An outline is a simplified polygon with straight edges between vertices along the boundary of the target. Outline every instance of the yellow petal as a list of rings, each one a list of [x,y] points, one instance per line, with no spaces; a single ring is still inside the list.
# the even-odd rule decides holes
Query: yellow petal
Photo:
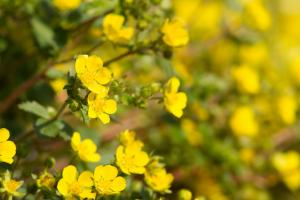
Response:
[[[100,154],[96,153],[92,153],[92,154],[85,155],[81,154],[79,155],[81,159],[87,162],[97,162],[101,160],[101,158]]]
[[[95,111],[93,106],[89,106],[88,109],[88,117],[92,119],[97,117],[97,113]]]
[[[85,152],[90,152],[94,153],[97,149],[97,147],[94,142],[90,139],[84,139],[81,144],[81,148],[83,148]]]
[[[134,161],[135,165],[141,166],[145,166],[149,161],[149,157],[147,153],[142,151],[140,153],[139,151],[136,155],[135,153]]]
[[[167,89],[165,89],[167,93],[175,93],[177,92],[180,85],[180,82],[178,78],[174,77],[173,77],[166,83],[165,88]]]
[[[119,32],[120,38],[121,41],[125,41],[125,42],[131,39],[134,33],[134,29],[130,27],[125,28],[121,29],[120,34]]]
[[[109,165],[103,166],[99,165],[101,166],[97,166],[95,169],[94,175],[94,179],[99,180],[99,179],[106,180],[113,180],[116,176],[117,178],[118,171],[116,167]]]
[[[116,112],[117,108],[117,104],[115,100],[109,99],[110,100],[106,100],[103,106],[103,108],[104,112],[108,114],[112,114]]]
[[[0,142],[2,142],[8,140],[9,136],[10,138],[10,134],[8,130],[9,129],[4,128],[1,128],[0,131]]]
[[[94,185],[93,178],[93,173],[88,171],[85,171],[81,173],[78,179],[78,181],[80,185],[80,186],[87,187],[92,187]]]
[[[98,118],[102,121],[103,124],[108,124],[110,122],[110,118],[108,114],[102,113],[97,113]]]
[[[13,158],[8,156],[0,155],[0,162],[6,162],[4,163],[12,164],[14,160],[13,159]]]
[[[116,192],[119,192],[125,189],[126,187],[126,182],[124,178],[122,177],[118,177],[114,179],[111,186],[111,189]]]
[[[117,30],[121,28],[124,22],[124,17],[121,15],[113,14],[109,14],[105,16],[103,21],[103,25],[105,29],[109,27],[112,27]]]
[[[0,145],[0,155],[8,157],[13,157],[16,153],[16,144],[15,146],[14,142],[10,141],[3,141],[5,142],[1,142]]]
[[[71,183],[75,181],[76,181],[77,177],[78,176],[76,167],[72,165],[70,165],[66,167],[63,170],[63,178],[67,183]]]
[[[81,74],[85,72],[86,71],[86,67],[88,56],[86,55],[79,55],[76,60],[75,65],[75,70],[77,74]]]
[[[58,183],[57,188],[60,194],[64,195],[62,196],[67,196],[68,194],[69,188],[69,184],[62,179],[60,179]]]
[[[104,95],[107,90],[107,88],[99,83],[95,80],[92,81],[92,82],[87,85],[85,85],[90,91],[97,94],[101,94],[103,97]]]
[[[81,138],[79,133],[78,132],[74,132],[72,137],[71,140],[71,144],[72,148],[74,151],[78,151],[78,147],[81,141]]]
[[[98,70],[102,68],[103,64],[103,62],[101,58],[95,55],[91,55],[93,56],[89,56],[87,60],[87,68],[88,70],[93,72]]]
[[[108,69],[104,67],[102,68],[100,68],[102,69],[98,71],[95,75],[95,79],[97,82],[98,83],[103,85],[109,83],[107,82],[111,81],[112,75],[111,71]]]

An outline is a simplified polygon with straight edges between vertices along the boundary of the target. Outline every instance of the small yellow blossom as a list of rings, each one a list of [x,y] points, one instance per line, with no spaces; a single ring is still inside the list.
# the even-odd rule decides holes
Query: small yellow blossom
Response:
[[[186,106],[187,102],[187,97],[185,93],[183,92],[178,92],[178,91],[180,84],[179,80],[175,77],[173,77],[165,84],[164,93],[164,104],[167,110],[175,116],[179,118],[183,115],[183,110]]]
[[[37,182],[37,186],[41,188],[52,189],[55,184],[55,178],[52,174],[47,171],[44,171],[39,177],[36,181]]]
[[[202,138],[199,132],[195,123],[190,119],[183,119],[181,122],[181,127],[183,130],[185,134],[185,136],[190,144],[194,146],[199,146],[202,142]]]
[[[57,79],[50,81],[50,85],[56,93],[58,93],[64,90],[64,87],[67,83],[66,79],[60,78],[62,79]]]
[[[0,192],[6,192],[10,198],[13,196],[19,197],[23,195],[21,192],[18,192],[18,189],[22,186],[23,182],[24,181],[17,181],[11,178],[11,173],[10,175],[9,171],[6,171],[4,175],[4,179],[1,178],[2,185],[2,189],[1,187]]]
[[[105,16],[103,20],[103,24],[104,32],[108,39],[112,41],[113,42],[117,42],[121,43],[129,41],[132,37],[134,33],[134,29],[131,27],[123,27],[125,19],[124,16],[116,14],[109,14]]]
[[[142,150],[143,144],[140,140],[136,140],[134,139],[135,135],[135,133],[127,130],[122,133],[121,134],[121,143],[123,140],[123,145],[119,145],[116,151],[116,163],[124,173],[129,174],[143,174],[145,171],[145,167],[149,161],[149,157],[147,153],[143,151]]]
[[[297,103],[295,97],[290,95],[285,95],[287,96],[282,96],[278,98],[277,102],[277,106],[279,114],[283,122],[288,125],[292,124],[296,121]]]
[[[181,20],[177,19],[173,19],[172,21],[166,20],[161,30],[163,34],[163,41],[168,45],[172,47],[177,47],[182,46],[187,44],[189,40],[189,36],[187,31],[184,26]]]
[[[126,187],[126,182],[124,178],[120,176],[116,176],[118,175],[118,171],[116,167],[110,165],[106,165],[104,166],[100,165],[95,168],[94,175],[94,179],[95,187],[97,191],[100,195],[110,195],[119,193],[125,189]]]
[[[58,183],[57,188],[60,194],[64,196],[65,199],[75,199],[73,198],[79,197],[83,199],[86,198],[91,199],[95,199],[96,194],[92,192],[93,182],[93,175],[91,172],[87,171],[82,172],[78,178],[78,173],[76,167],[72,165],[66,166],[63,170],[62,178],[60,179]]]
[[[285,152],[287,153],[279,152],[275,153],[272,157],[272,163],[275,168],[280,174],[282,176],[283,180],[288,187],[292,190],[297,190],[300,186],[300,156],[298,152],[292,151]]]
[[[170,191],[169,189],[174,178],[172,174],[166,172],[166,170],[160,162],[156,159],[155,159],[151,161],[151,162],[147,167],[145,174],[145,182],[154,190],[158,192],[165,193],[169,193]]]
[[[91,91],[95,93],[100,93],[107,90],[105,86],[103,86],[111,81],[111,74],[110,70],[104,67],[103,66],[103,62],[101,58],[97,56],[93,55],[92,56],[84,55],[79,55],[76,60],[75,67],[76,72],[83,85]]]
[[[258,133],[258,124],[257,124],[253,110],[249,107],[245,106],[240,106],[242,107],[238,107],[233,114],[230,120],[230,126],[233,131],[235,135],[240,136],[244,136],[253,137],[257,135]]]
[[[259,77],[255,70],[254,70],[248,66],[244,65],[243,65],[233,69],[233,76],[238,85],[239,89],[244,92],[251,94],[257,94],[260,90],[260,86]]]
[[[74,132],[72,137],[71,140],[71,144],[72,148],[78,155],[81,160],[88,162],[96,162],[100,161],[101,156],[95,151],[97,151],[97,147],[95,143],[90,139],[84,139],[82,142],[81,139],[80,133],[76,132]]]
[[[255,28],[259,29],[260,30],[265,31],[269,29],[272,23],[270,14],[263,4],[261,0],[243,0],[243,2],[245,6],[246,11],[251,19],[253,21],[251,21]]]
[[[15,156],[16,152],[16,146],[14,143],[14,142],[8,140],[8,139],[10,136],[10,135],[9,131],[5,128],[1,128],[0,131],[0,162],[6,162],[4,163],[12,164],[13,162],[13,157]]]
[[[63,11],[66,10],[72,10],[78,8],[80,5],[82,0],[53,0],[53,2],[54,6]]]
[[[117,110],[117,104],[115,100],[106,98],[107,93],[107,89],[106,92],[98,93],[100,94],[90,93],[88,96],[88,114],[89,118],[98,118],[103,122],[101,123],[106,124],[110,122],[110,118],[109,114],[112,114],[116,112]]]
[[[178,199],[181,200],[192,200],[192,194],[190,190],[185,189],[181,189],[178,193]]]

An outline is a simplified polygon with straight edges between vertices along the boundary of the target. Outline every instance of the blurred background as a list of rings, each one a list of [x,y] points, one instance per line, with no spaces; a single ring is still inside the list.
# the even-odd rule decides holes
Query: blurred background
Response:
[[[189,45],[174,50],[173,55],[158,58],[150,55],[137,55],[113,64],[109,66],[116,78],[123,77],[133,85],[144,85],[154,82],[162,82],[174,74],[181,79],[181,89],[188,94],[188,105],[181,119],[175,119],[163,109],[163,105],[149,101],[145,109],[123,106],[119,107],[113,123],[105,126],[96,121],[92,121],[89,126],[84,125],[78,117],[71,115],[64,116],[71,129],[80,130],[82,134],[99,142],[103,163],[114,160],[114,150],[117,145],[115,137],[123,129],[133,129],[144,142],[147,150],[163,157],[169,171],[176,177],[171,189],[175,192],[181,188],[188,188],[197,196],[204,196],[209,200],[225,200],[229,199],[246,200],[300,200],[300,148],[299,99],[300,79],[300,0],[295,0],[151,0],[169,15],[180,18],[185,22],[190,34]],[[71,11],[64,11],[56,8],[51,0],[0,0],[0,126],[10,129],[14,137],[32,127],[33,116],[18,109],[18,103],[27,100],[34,100],[52,109],[66,101],[67,95],[63,88],[66,83],[66,74],[74,64],[69,58],[87,51],[100,40],[103,35],[99,20],[94,17],[115,8],[118,2],[113,0],[87,0]],[[48,139],[42,138],[37,142],[23,143],[24,149],[31,145],[35,145],[39,152],[42,160],[50,154],[57,159],[57,168],[63,168],[67,152],[63,150],[67,143],[54,138],[50,144]],[[47,64],[56,65],[43,76],[36,76],[39,81],[29,87],[22,88],[23,93],[16,99],[6,99],[18,86],[34,76]],[[124,49],[108,44],[92,52],[105,60],[119,54]],[[37,153],[32,151],[23,165],[29,165],[28,169],[36,171],[40,168],[29,164],[36,161]],[[58,65],[52,62],[53,58],[67,61]],[[133,0],[126,3],[137,2],[143,5],[143,1]]]

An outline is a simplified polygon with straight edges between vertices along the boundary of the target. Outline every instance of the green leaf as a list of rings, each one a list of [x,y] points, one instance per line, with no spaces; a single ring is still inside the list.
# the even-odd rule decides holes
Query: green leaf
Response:
[[[53,30],[46,24],[39,19],[37,18],[32,18],[30,22],[31,24],[33,33],[37,41],[37,42],[41,48],[48,48],[50,47],[55,50],[58,49],[58,46],[55,40],[55,35]]]
[[[71,127],[63,121],[59,120],[51,121],[40,118],[36,122],[35,127],[38,133],[41,135],[53,138],[59,136],[66,140],[69,140],[71,135],[73,131]]]
[[[30,102],[30,101],[26,102],[25,102],[18,105],[19,109],[23,110],[30,113],[43,118],[45,119],[49,119],[50,117],[49,113],[48,113],[47,109],[40,104],[35,101]]]

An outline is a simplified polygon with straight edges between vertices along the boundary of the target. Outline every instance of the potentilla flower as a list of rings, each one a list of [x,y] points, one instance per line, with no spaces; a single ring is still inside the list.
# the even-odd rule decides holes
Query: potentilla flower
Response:
[[[76,167],[72,165],[69,165],[63,169],[62,177],[59,181],[57,187],[58,190],[61,195],[66,199],[72,199],[78,197],[82,199],[95,199],[96,195],[96,194],[92,192],[92,188],[94,184],[93,181],[93,175],[91,172],[87,171],[82,172],[78,178],[78,173]]]
[[[117,110],[117,104],[115,100],[106,98],[106,94],[104,94],[108,92],[104,92],[99,94],[91,93],[88,96],[88,114],[89,118],[98,118],[103,122],[101,123],[106,124],[110,122],[110,116],[108,115],[115,113]]]
[[[107,90],[107,89],[104,85],[110,82],[112,77],[111,74],[110,70],[104,67],[103,66],[103,62],[101,58],[97,56],[93,55],[92,56],[84,55],[79,55],[76,60],[75,65],[75,69],[78,77],[84,86],[88,89],[94,93],[100,93]]]
[[[147,153],[141,150],[144,144],[139,140],[135,140],[135,133],[132,131],[127,130],[122,133],[121,134],[121,141],[124,145],[119,145],[116,151],[116,163],[124,173],[129,174],[143,174],[145,171],[145,167],[148,163],[149,161],[149,157]]]
[[[81,160],[88,162],[96,162],[100,161],[101,157],[99,153],[95,152],[97,151],[97,147],[95,143],[90,139],[85,139],[81,141],[81,138],[80,133],[76,132],[74,132],[72,137],[71,140],[71,144],[72,148],[78,155]]]
[[[298,152],[294,151],[290,151],[286,152],[277,152],[273,155],[271,160],[274,167],[280,174],[284,182],[291,190],[295,190],[299,188],[300,186],[300,156]]]
[[[94,181],[95,187],[97,191],[100,195],[110,195],[119,193],[125,189],[126,187],[126,182],[124,178],[120,176],[118,176],[118,172],[117,168],[111,165],[106,165],[104,166],[100,165],[95,168],[94,175]]]
[[[53,0],[53,2],[54,6],[63,11],[68,10],[72,10],[78,8],[80,5],[82,0]]]
[[[170,20],[166,20],[161,30],[163,34],[163,41],[168,45],[172,47],[177,47],[182,46],[187,44],[189,40],[189,36],[187,30],[186,30],[182,21],[178,19],[177,19]]]
[[[104,17],[103,24],[104,32],[107,38],[113,42],[116,42],[121,43],[129,41],[132,37],[134,33],[134,29],[130,27],[123,27],[125,18],[124,17],[124,16],[116,14],[109,14]]]
[[[231,118],[230,119],[230,126],[233,131],[234,134],[238,136],[241,136],[254,137],[258,134],[259,128],[258,124],[256,120],[254,111],[249,107],[247,106],[239,106],[234,112]]]
[[[164,104],[167,110],[175,116],[179,118],[183,115],[183,110],[186,106],[187,102],[187,97],[185,93],[183,92],[178,92],[178,91],[180,84],[179,80],[175,77],[173,77],[165,84],[164,93]]]
[[[290,95],[282,95],[284,96],[280,96],[277,100],[277,104],[278,112],[283,122],[288,125],[295,123],[297,117],[296,114],[298,106],[297,104],[297,100],[294,96]]]
[[[6,192],[11,199],[12,199],[13,196],[18,197],[22,196],[24,194],[18,191],[22,185],[23,183],[23,181],[17,181],[11,178],[11,174],[7,170],[4,175],[4,178],[1,178],[2,188],[0,190],[1,194],[2,192]]]
[[[147,166],[145,174],[145,182],[154,190],[158,192],[165,193],[169,193],[170,191],[169,189],[174,178],[172,174],[168,173],[167,172],[163,165],[156,159],[153,159],[149,165]]]
[[[257,94],[260,90],[260,82],[259,77],[256,71],[252,68],[246,65],[242,65],[242,66],[235,67],[232,72],[234,78],[237,84],[239,89],[244,92],[251,94]]]
[[[36,181],[37,182],[37,186],[40,188],[44,188],[49,190],[53,188],[55,184],[55,178],[52,174],[47,171],[44,171],[39,177]]]
[[[10,164],[14,163],[13,162],[13,157],[15,156],[16,152],[16,146],[14,142],[8,140],[10,136],[10,135],[9,131],[5,128],[1,128],[0,131],[0,162],[4,162]]]

